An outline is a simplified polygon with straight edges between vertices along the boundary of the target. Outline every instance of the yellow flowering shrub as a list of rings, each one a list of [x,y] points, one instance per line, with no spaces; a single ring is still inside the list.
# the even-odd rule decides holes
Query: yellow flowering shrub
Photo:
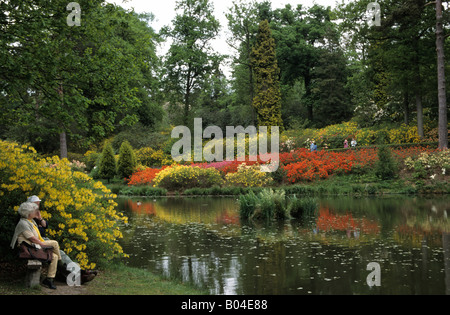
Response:
[[[418,143],[420,142],[420,138],[418,134],[418,130],[417,126],[409,126],[405,124],[402,124],[399,128],[391,129],[389,131],[389,139],[390,143],[397,143],[401,144],[406,143]]]
[[[6,230],[0,242],[9,244],[18,217],[16,212],[20,204],[25,201],[29,195],[36,195],[42,200],[40,208],[43,218],[49,221],[48,237],[58,241],[61,248],[83,269],[93,269],[101,259],[109,260],[114,258],[126,256],[118,242],[122,235],[118,225],[122,222],[127,223],[127,218],[116,211],[115,195],[110,192],[101,182],[96,182],[87,175],[83,173],[71,170],[70,163],[65,159],[61,160],[57,157],[47,158],[41,158],[32,147],[4,141],[0,141],[0,214],[2,218],[1,224]]]
[[[230,186],[256,187],[262,187],[271,184],[273,180],[269,173],[260,171],[260,164],[247,165],[245,162],[238,166],[237,172],[229,173],[225,176],[226,184]]]
[[[331,125],[324,128],[318,129],[312,129],[310,128],[302,130],[298,136],[293,135],[291,130],[285,133],[294,143],[303,147],[309,149],[312,140],[317,144],[319,148],[326,148],[331,149],[342,148],[343,146],[344,139],[348,139],[348,142],[357,134],[358,130],[356,122],[349,121],[339,124]]]
[[[394,128],[358,128],[357,123],[352,121],[339,124],[331,125],[321,129],[304,129],[299,131],[295,130],[285,131],[284,136],[293,140],[297,146],[303,147],[309,149],[311,141],[315,141],[319,148],[326,148],[330,149],[343,148],[345,139],[347,139],[349,144],[352,138],[355,137],[358,146],[364,146],[384,144],[396,144],[419,143],[421,140],[418,134],[417,126],[402,124],[398,127]],[[431,129],[427,127],[426,130]],[[436,139],[429,139],[434,141]]]
[[[376,131],[369,128],[364,128],[360,130],[359,130],[356,138],[358,145],[362,146],[366,146],[371,145],[375,143],[376,135]]]
[[[165,188],[169,190],[177,190],[187,188],[192,188],[196,187],[205,188],[216,185],[220,185],[224,182],[220,172],[214,168],[203,168],[196,166],[174,165],[164,169],[157,174],[153,180],[154,186]]]

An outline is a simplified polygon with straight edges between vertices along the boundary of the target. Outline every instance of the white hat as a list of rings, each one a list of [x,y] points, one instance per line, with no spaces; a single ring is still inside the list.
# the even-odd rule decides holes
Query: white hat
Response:
[[[26,200],[29,202],[39,202],[41,201],[38,196],[34,195],[30,197]]]

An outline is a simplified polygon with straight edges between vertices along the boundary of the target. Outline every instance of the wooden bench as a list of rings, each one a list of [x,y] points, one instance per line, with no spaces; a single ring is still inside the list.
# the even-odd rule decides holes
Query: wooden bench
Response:
[[[27,268],[27,272],[25,280],[25,285],[29,288],[35,287],[39,285],[40,283],[40,278],[41,274],[42,264],[40,261],[36,260],[28,260]]]

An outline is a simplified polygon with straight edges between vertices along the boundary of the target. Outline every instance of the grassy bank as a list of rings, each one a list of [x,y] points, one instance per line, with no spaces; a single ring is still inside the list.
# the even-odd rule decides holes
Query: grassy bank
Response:
[[[77,288],[72,288],[61,282],[56,282],[57,290],[53,291],[40,286],[35,288],[28,289],[24,285],[26,270],[23,266],[13,266],[9,264],[3,265],[0,271],[0,295],[44,295],[51,294],[70,295],[74,294],[91,295],[203,295],[208,293],[203,290],[200,290],[175,280],[169,280],[142,269],[128,267],[122,264],[112,264],[102,269],[94,280]]]
[[[288,194],[305,195],[309,196],[332,195],[354,196],[388,194],[450,194],[450,186],[445,180],[439,181],[434,181],[422,179],[400,178],[388,180],[382,180],[370,175],[343,175],[330,177],[329,179],[316,181],[312,183],[285,185],[279,185],[269,187],[275,190],[283,189]],[[170,196],[236,196],[251,192],[258,193],[262,191],[263,187],[241,187],[215,186],[207,188],[191,188],[180,191],[168,191],[160,188],[156,188],[149,186],[136,186],[116,185],[110,187],[115,194],[126,196],[161,197]]]
[[[169,280],[142,269],[128,267],[121,264],[109,266],[95,279],[87,285],[87,293],[94,295],[200,295],[207,294],[207,292],[197,289],[176,280]]]

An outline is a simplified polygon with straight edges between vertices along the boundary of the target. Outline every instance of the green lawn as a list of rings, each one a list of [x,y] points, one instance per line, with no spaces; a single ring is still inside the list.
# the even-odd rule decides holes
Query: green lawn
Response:
[[[93,295],[206,295],[206,291],[197,289],[175,280],[169,280],[142,269],[133,268],[119,264],[115,265],[110,265],[100,271],[97,277],[92,281],[81,286],[81,288],[72,288],[61,282],[56,282],[57,290],[54,291],[40,286],[35,288],[28,289],[24,286],[25,270],[23,267],[18,268],[10,267],[0,269],[0,295],[42,295],[51,294],[70,295],[74,294]]]
[[[165,279],[150,272],[142,269],[132,268],[122,265],[111,265],[102,272],[91,282],[87,286],[87,290],[88,294],[97,295],[196,295],[207,294],[207,292],[193,288],[178,281]]]

